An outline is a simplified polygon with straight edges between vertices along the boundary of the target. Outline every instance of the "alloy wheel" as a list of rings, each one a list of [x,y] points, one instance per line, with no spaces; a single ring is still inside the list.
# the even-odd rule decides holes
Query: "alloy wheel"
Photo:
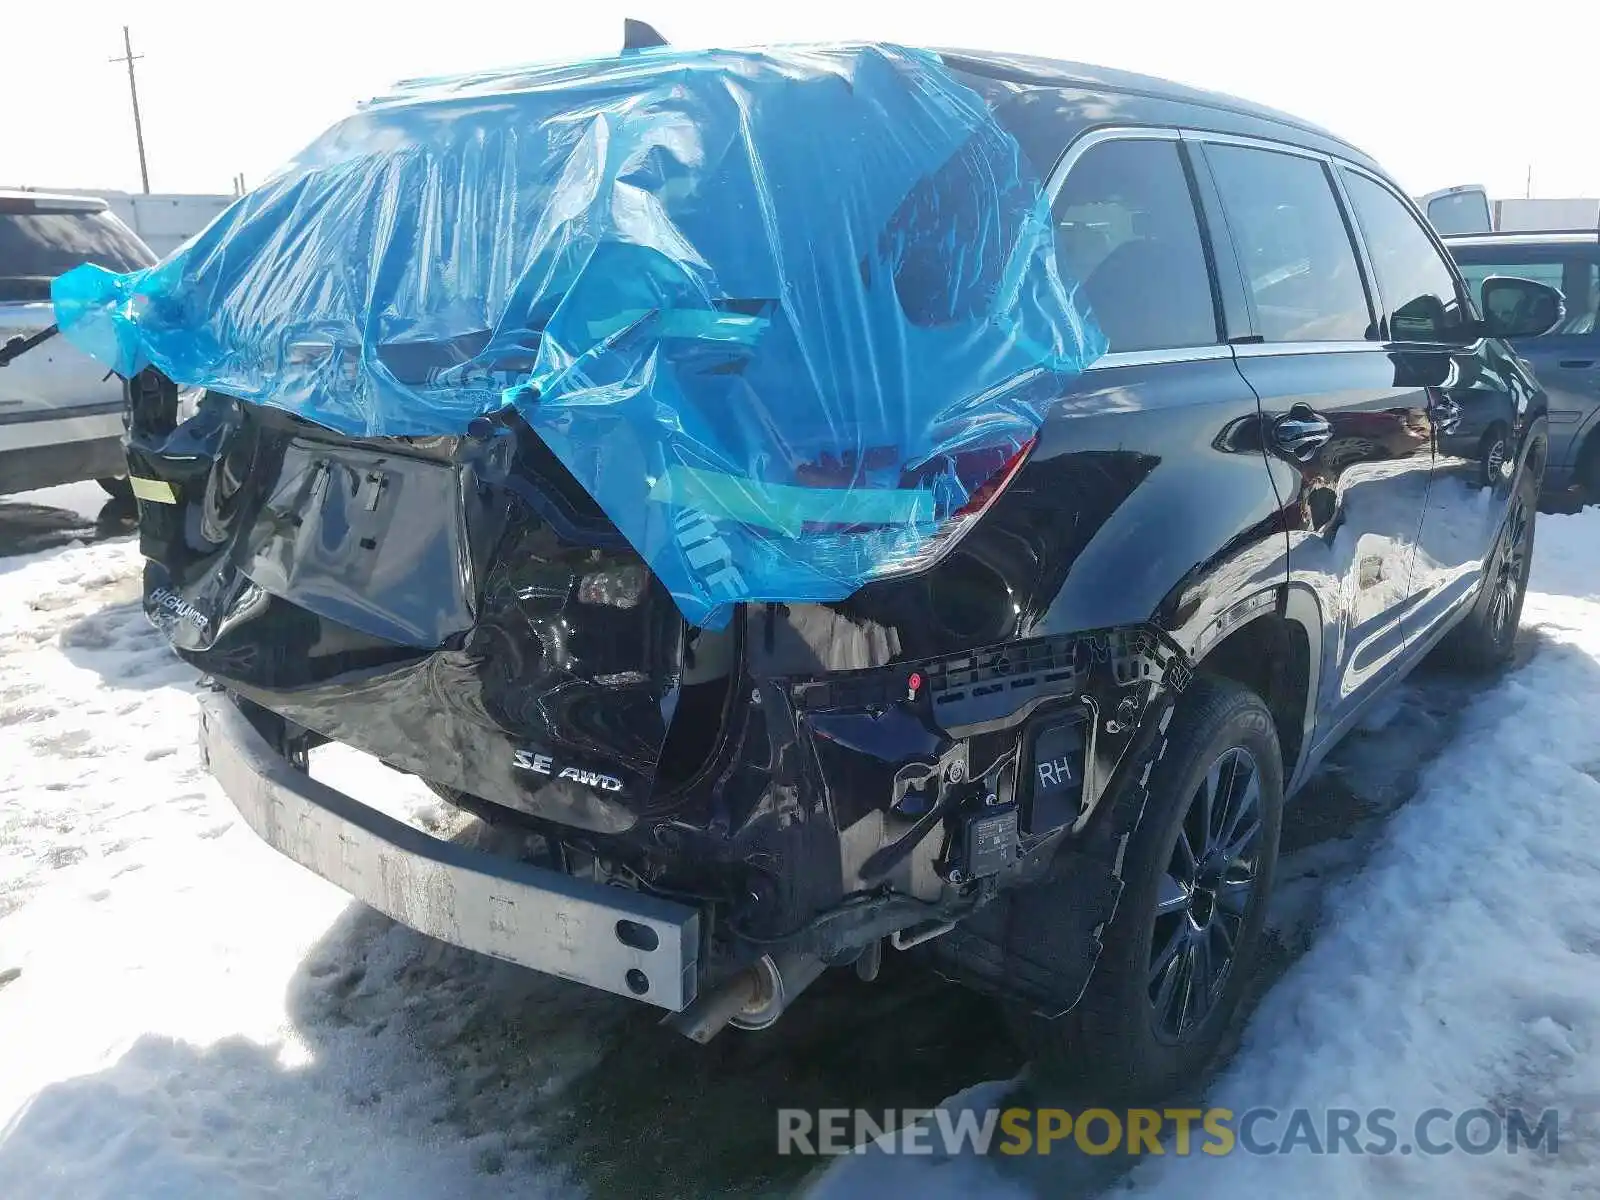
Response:
[[[1486,486],[1492,486],[1500,482],[1505,474],[1507,458],[1507,446],[1504,438],[1499,438],[1493,442],[1486,452],[1484,461]]]
[[[1166,868],[1158,882],[1146,987],[1155,1031],[1163,1041],[1177,1042],[1207,1017],[1220,998],[1228,980],[1259,876],[1262,823],[1262,799],[1258,765],[1251,752],[1236,746],[1217,757],[1190,798]]]

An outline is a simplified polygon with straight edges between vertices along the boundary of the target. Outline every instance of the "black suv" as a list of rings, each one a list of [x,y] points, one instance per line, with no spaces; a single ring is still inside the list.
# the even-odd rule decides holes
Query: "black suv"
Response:
[[[689,1036],[768,1025],[827,966],[850,966],[870,981],[888,945],[1001,1000],[1029,1044],[1134,1094],[1160,1093],[1212,1054],[1257,955],[1285,801],[1376,697],[1444,639],[1457,663],[1485,669],[1506,662],[1518,626],[1547,442],[1545,394],[1502,338],[1541,333],[1559,319],[1560,294],[1534,281],[1486,279],[1482,307],[1412,203],[1369,157],[1319,128],[1249,103],[1136,76],[1040,59],[948,51],[940,57],[1015,139],[1047,185],[1062,276],[1077,279],[1110,350],[1056,397],[1034,443],[982,490],[980,514],[938,561],[829,603],[742,602],[726,630],[693,628],[539,439],[517,428],[515,461],[474,437],[352,438],[213,392],[191,422],[177,423],[171,383],[147,370],[129,384],[148,612],[219,689],[202,702],[202,744],[210,768],[255,830],[284,853],[404,923],[454,943],[658,1006]],[[422,778],[450,802],[516,834],[516,856],[437,839],[320,784],[307,770],[308,752],[333,739]],[[1453,432],[1497,424],[1507,441],[1493,464]]]

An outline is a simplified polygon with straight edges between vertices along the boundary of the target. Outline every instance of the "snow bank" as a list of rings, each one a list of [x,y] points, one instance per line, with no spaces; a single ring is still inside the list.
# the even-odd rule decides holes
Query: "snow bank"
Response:
[[[387,924],[257,842],[201,770],[194,749],[193,678],[137,611],[139,557],[129,541],[8,559],[0,576],[0,1079],[0,1194],[32,1197],[422,1196],[554,1195],[568,1186],[538,1161],[540,1130],[574,1078],[600,1078],[597,1107],[566,1119],[626,1135],[639,1111],[642,1130],[718,1138],[692,1120],[716,1093],[685,1068],[669,1079],[651,1075],[673,1060],[642,1037],[624,1054],[609,1029],[633,1010],[624,1002],[448,951]],[[863,1156],[836,1164],[815,1189],[828,1197],[1080,1195],[1109,1188],[1185,1197],[1546,1195],[1593,1185],[1593,1107],[1600,1090],[1600,515],[1541,519],[1521,666],[1492,688],[1419,680],[1369,721],[1357,747],[1334,765],[1364,812],[1289,854],[1272,918],[1282,940],[1309,946],[1263,999],[1207,1100],[1231,1107],[1555,1107],[1563,1113],[1559,1156],[1228,1157],[1151,1160],[1134,1169],[1070,1154],[1017,1160]],[[773,1109],[796,1093],[778,1040],[696,1050],[708,1078],[734,1072],[744,1108]],[[445,814],[417,785],[345,750],[315,758],[315,773],[424,825]],[[1005,1103],[1021,1082],[971,1086],[945,1103],[952,1112]],[[882,991],[847,996],[845,1019],[895,998]],[[1310,794],[1290,814],[1286,836],[1310,818],[1327,797]],[[631,1109],[616,1097],[672,1090],[679,1113],[655,1098]],[[707,1154],[726,1162],[740,1154],[726,1129]],[[1442,747],[1411,788],[1405,753],[1426,759]],[[860,1035],[874,1038],[915,1020],[900,1014]]]
[[[0,1029],[0,1192],[12,1197],[215,1197],[268,1192],[323,1196],[461,1196],[550,1193],[539,1177],[510,1175],[496,1136],[474,1139],[438,1125],[449,1100],[447,1083],[418,1059],[403,1030],[318,1028],[312,1040],[288,1012],[293,990],[342,985],[334,964],[319,963],[314,949],[349,906],[347,896],[276,855],[250,833],[200,767],[195,747],[194,671],[175,659],[137,607],[140,557],[126,540],[35,556],[0,577],[0,917]],[[347,761],[336,765],[344,776],[362,773]]]
[[[1309,952],[1265,998],[1250,1024],[1243,1047],[1209,1098],[1226,1107],[1385,1107],[1413,1115],[1435,1106],[1462,1110],[1482,1105],[1560,1110],[1565,1126],[1559,1155],[1258,1156],[1152,1161],[1133,1174],[1137,1191],[1156,1196],[1361,1196],[1402,1192],[1412,1199],[1482,1194],[1548,1194],[1595,1175],[1592,1109],[1600,1093],[1600,753],[1595,713],[1600,707],[1600,604],[1570,596],[1535,594],[1528,599],[1521,636],[1539,641],[1538,654],[1472,705],[1449,752],[1427,772],[1416,797],[1397,813],[1366,869],[1327,902],[1328,923]],[[1600,515],[1541,519],[1533,586],[1600,595]]]
[[[1600,664],[1600,510],[1574,516],[1540,518],[1530,595],[1523,615],[1524,665],[1470,699],[1446,751],[1424,770],[1415,795],[1389,818],[1364,866],[1320,896],[1321,923],[1308,950],[1268,992],[1246,1028],[1240,1049],[1204,1100],[1227,1108],[1393,1108],[1407,1121],[1430,1108],[1519,1107],[1534,1114],[1558,1108],[1562,1122],[1559,1154],[1324,1155],[1150,1157],[1116,1182],[1116,1190],[1155,1197],[1360,1197],[1403,1194],[1410,1200],[1456,1200],[1465,1195],[1531,1196],[1591,1188],[1600,1171],[1594,1146],[1600,1100]],[[1113,1182],[1120,1166],[1057,1150],[1052,1159],[961,1161],[876,1155],[839,1161],[814,1191],[823,1197],[872,1197],[913,1190],[921,1197],[1080,1193]],[[986,1091],[984,1104],[1063,1103],[1040,1097],[1000,1099]]]

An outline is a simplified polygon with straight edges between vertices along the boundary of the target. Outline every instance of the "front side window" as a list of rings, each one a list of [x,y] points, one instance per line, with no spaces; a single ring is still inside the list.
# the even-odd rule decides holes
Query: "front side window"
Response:
[[[1341,172],[1372,260],[1389,321],[1389,338],[1394,341],[1447,342],[1463,337],[1469,316],[1458,298],[1454,274],[1419,220],[1392,191],[1367,176],[1350,171]]]
[[[1254,304],[1258,330],[1266,342],[1363,340],[1371,328],[1371,315],[1353,244],[1326,171],[1321,161],[1277,151],[1229,145],[1210,145],[1206,150]]]
[[[1561,323],[1544,336],[1582,336],[1600,332],[1600,263],[1578,256],[1559,257],[1554,255],[1520,256],[1513,250],[1491,257],[1476,253],[1469,257],[1458,254],[1458,263],[1471,295],[1480,296],[1483,281],[1492,275],[1529,279],[1559,289],[1566,299],[1566,314]]]
[[[1081,283],[1079,295],[1106,336],[1111,353],[1215,345],[1219,339],[1209,273],[1188,181],[1175,140],[1142,138],[1109,141],[1090,147],[1072,168],[1053,206],[1057,260],[1063,277]]]

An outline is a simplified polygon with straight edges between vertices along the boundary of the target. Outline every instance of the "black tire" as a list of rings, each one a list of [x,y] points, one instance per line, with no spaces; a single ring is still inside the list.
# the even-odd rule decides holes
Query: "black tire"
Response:
[[[1271,713],[1258,695],[1232,681],[1198,677],[1180,698],[1160,754],[1150,774],[1144,809],[1123,861],[1124,890],[1106,934],[1101,958],[1076,1009],[1053,1021],[1014,1009],[1008,1014],[1023,1046],[1045,1068],[1076,1076],[1089,1086],[1096,1102],[1153,1102],[1200,1075],[1215,1055],[1259,956],[1262,926],[1278,850],[1283,786],[1281,754]],[[1206,796],[1247,800],[1254,780],[1255,803],[1238,807],[1235,821],[1256,813],[1255,833],[1215,839],[1240,850],[1231,863],[1219,846],[1200,866],[1195,885],[1184,883],[1184,845],[1199,841]],[[1203,952],[1213,963],[1210,987],[1178,998],[1186,978],[1192,982]],[[1207,835],[1224,832],[1230,810],[1225,802]],[[1231,930],[1233,951],[1223,960],[1222,951]],[[1246,877],[1251,885],[1241,893],[1237,883]]]
[[[1540,480],[1535,472],[1525,469],[1516,485],[1502,529],[1484,567],[1484,582],[1470,611],[1440,644],[1440,658],[1456,669],[1476,673],[1492,672],[1501,668],[1512,658],[1532,559]]]
[[[131,503],[134,499],[131,483],[126,476],[101,478],[96,481],[112,499],[127,503]]]

